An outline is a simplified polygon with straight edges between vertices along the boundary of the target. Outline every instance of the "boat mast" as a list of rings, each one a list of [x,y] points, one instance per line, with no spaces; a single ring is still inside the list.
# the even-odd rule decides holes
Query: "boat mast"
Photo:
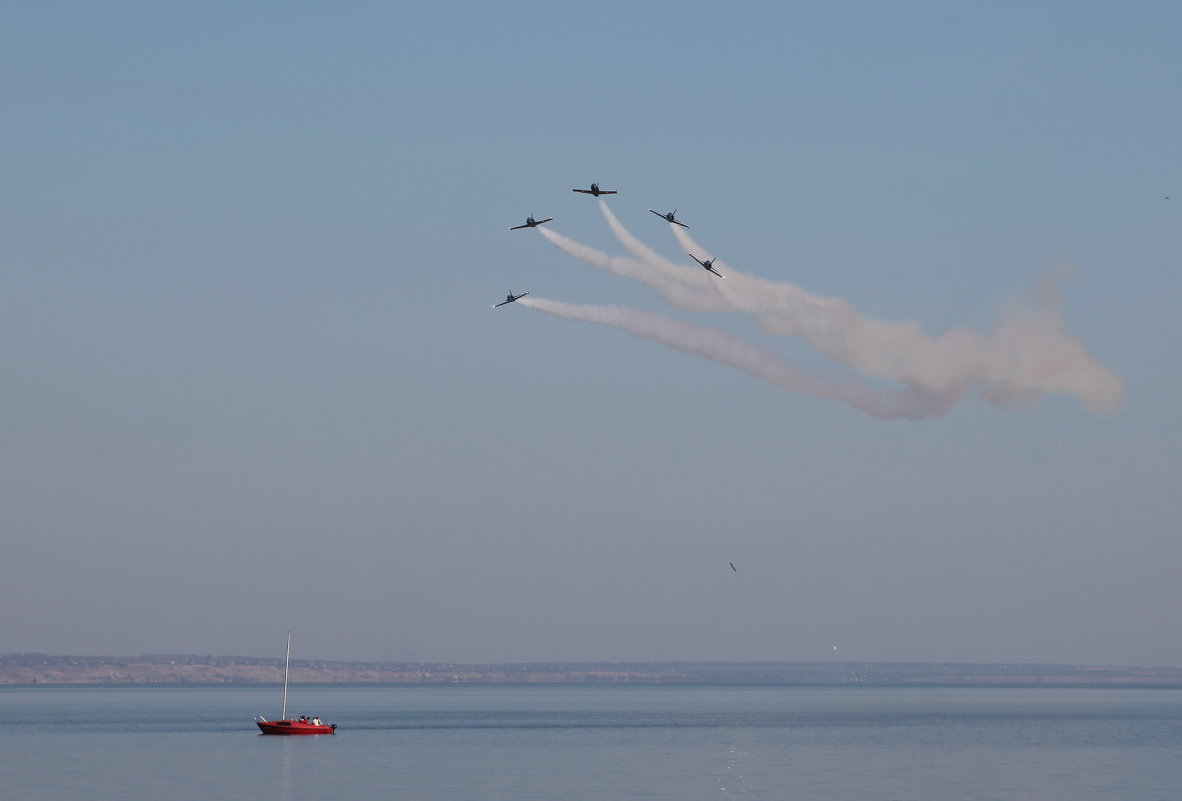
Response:
[[[287,650],[285,666],[284,691],[283,698],[283,706],[281,720],[286,720],[286,705],[288,686],[288,677],[290,661],[290,650],[291,632],[289,629],[287,645]]]

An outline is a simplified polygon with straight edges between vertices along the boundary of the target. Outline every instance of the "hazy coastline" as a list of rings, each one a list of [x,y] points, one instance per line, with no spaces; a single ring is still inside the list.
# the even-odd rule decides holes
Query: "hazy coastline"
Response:
[[[610,683],[804,685],[861,684],[888,685],[1036,685],[1182,687],[1182,668],[994,663],[784,662],[689,662],[581,663],[550,662],[479,664],[408,662],[362,662],[292,659],[290,681],[311,684],[431,684]],[[267,684],[283,682],[283,659],[197,655],[69,656],[28,653],[0,655],[0,686],[42,685]]]

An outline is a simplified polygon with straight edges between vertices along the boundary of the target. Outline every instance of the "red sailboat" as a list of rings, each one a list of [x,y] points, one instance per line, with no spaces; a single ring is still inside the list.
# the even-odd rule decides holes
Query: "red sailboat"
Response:
[[[286,714],[286,707],[290,658],[290,650],[291,632],[289,631],[288,637],[284,684],[283,706],[280,720],[270,721],[260,715],[256,715],[254,719],[262,734],[293,735],[308,735],[335,734],[336,724],[324,724],[317,716],[310,719],[302,715],[299,719],[289,719]]]

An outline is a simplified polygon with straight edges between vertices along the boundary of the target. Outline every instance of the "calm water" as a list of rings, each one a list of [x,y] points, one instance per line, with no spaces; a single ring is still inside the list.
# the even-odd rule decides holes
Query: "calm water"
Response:
[[[282,690],[272,688],[3,688],[0,699],[0,793],[12,799],[282,800],[287,799],[561,799],[572,801],[615,799],[932,799],[1129,800],[1182,799],[1182,691],[1099,689],[950,689],[498,686],[298,687],[290,692],[289,713],[317,715],[340,726],[336,736],[292,738],[259,736],[250,718],[255,713],[278,717]]]

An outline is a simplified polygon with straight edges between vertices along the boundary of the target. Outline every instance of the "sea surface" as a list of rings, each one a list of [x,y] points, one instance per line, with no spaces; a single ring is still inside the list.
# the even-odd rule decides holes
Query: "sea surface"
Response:
[[[339,726],[334,736],[296,737],[260,736],[251,717],[279,718],[283,692],[277,687],[138,687],[0,688],[0,795],[21,800],[148,799],[154,801],[332,799],[420,799],[424,801],[494,799],[561,799],[572,801],[636,799],[897,799],[942,801],[972,799],[1176,801],[1182,797],[1182,690],[1085,688],[822,688],[518,685],[292,686],[288,713],[316,715]]]

